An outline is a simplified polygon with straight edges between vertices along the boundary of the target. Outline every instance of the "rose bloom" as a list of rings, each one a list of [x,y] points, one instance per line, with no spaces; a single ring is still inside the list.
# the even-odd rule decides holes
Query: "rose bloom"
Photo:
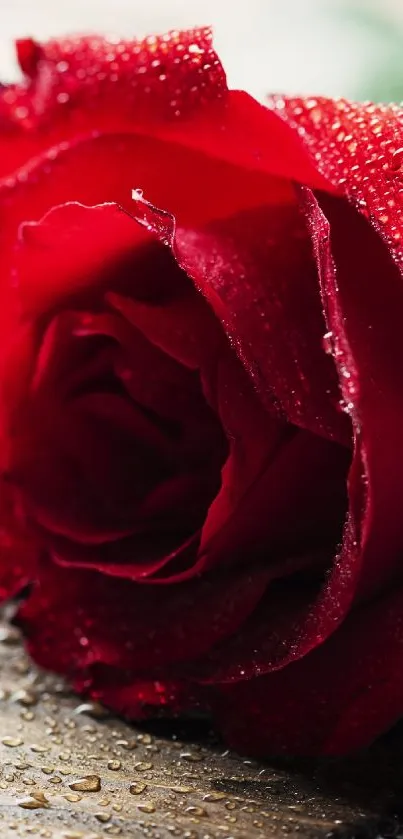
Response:
[[[231,746],[249,753],[342,753],[362,746],[392,724],[403,712],[403,589],[400,584],[403,546],[403,344],[401,334],[403,303],[401,224],[403,143],[400,108],[318,99],[273,99],[263,106],[241,91],[229,91],[207,29],[128,42],[94,37],[17,44],[24,80],[0,90],[1,329],[0,334],[0,589],[3,597],[22,596],[16,617],[35,661],[68,677],[77,689],[132,719],[201,713],[209,716]]]

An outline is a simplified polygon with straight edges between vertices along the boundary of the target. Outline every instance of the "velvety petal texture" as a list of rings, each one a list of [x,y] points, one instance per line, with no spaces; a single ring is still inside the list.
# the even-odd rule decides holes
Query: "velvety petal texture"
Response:
[[[229,91],[208,28],[130,41],[97,36],[57,39],[41,45],[27,38],[16,45],[23,79],[0,90],[0,592],[3,597],[23,596],[17,615],[32,656],[42,665],[68,676],[76,688],[131,718],[194,712],[210,714],[230,745],[248,753],[342,753],[364,746],[403,714],[402,453],[403,392],[400,323],[403,313],[403,159],[402,112],[398,107],[325,100],[272,98],[263,106],[241,91]]]

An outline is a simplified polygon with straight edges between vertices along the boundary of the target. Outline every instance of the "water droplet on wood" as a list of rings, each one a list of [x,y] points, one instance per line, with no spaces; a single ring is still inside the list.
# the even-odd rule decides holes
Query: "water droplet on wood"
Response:
[[[21,639],[20,633],[15,627],[7,625],[2,625],[0,628],[0,643],[15,645],[19,643]]]
[[[131,794],[136,795],[143,793],[147,788],[147,784],[145,783],[133,783],[135,784],[131,784],[129,790]]]
[[[156,808],[155,809],[155,805],[150,802],[145,802],[147,803],[139,803],[137,806],[138,810],[145,813],[154,813]]]
[[[137,771],[141,772],[150,770],[153,768],[153,764],[149,762],[145,762],[142,761],[135,763],[134,767]]]
[[[108,761],[107,766],[109,770],[116,771],[120,770],[122,765],[120,760],[112,759]]]
[[[225,793],[219,792],[215,792],[213,791],[203,796],[203,800],[209,802],[216,802],[224,799],[225,797]]]
[[[16,747],[23,745],[23,741],[21,738],[17,737],[6,736],[1,740],[2,744],[6,746],[11,748]]]
[[[96,819],[100,822],[105,823],[106,823],[111,820],[111,815],[107,813],[99,812],[94,814]]]
[[[27,797],[18,801],[18,806],[24,809],[34,810],[35,809],[42,809],[48,806],[48,800],[40,800],[32,796]]]
[[[29,746],[30,750],[36,753],[45,753],[49,751],[50,750],[50,746],[41,744],[38,744],[34,743]]]
[[[68,785],[73,791],[94,792],[101,790],[101,778],[97,775],[87,775],[72,783]]]
[[[201,807],[193,805],[189,805],[191,806],[186,807],[184,811],[186,813],[189,815],[197,817],[206,817],[207,813],[205,809]]]
[[[15,702],[28,707],[38,704],[38,696],[31,691],[25,689],[21,689],[14,693],[11,697],[11,701]]]
[[[77,707],[74,712],[75,715],[82,715],[82,714],[90,716],[96,719],[104,719],[110,715],[106,708],[100,704],[95,702],[86,702],[88,703],[83,703],[78,706]]]

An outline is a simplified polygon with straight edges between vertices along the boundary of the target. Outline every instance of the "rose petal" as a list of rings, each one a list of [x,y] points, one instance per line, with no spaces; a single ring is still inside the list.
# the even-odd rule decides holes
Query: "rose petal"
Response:
[[[108,707],[130,719],[138,720],[150,717],[160,716],[165,713],[169,715],[190,714],[193,709],[200,713],[200,709],[208,713],[207,707],[203,709],[200,689],[195,691],[190,683],[167,678],[149,679],[142,678],[134,679],[126,675],[126,679],[119,669],[113,667],[96,664],[91,666],[85,677],[76,677],[75,685],[79,692],[84,691],[94,699],[100,701]]]
[[[0,117],[3,134],[3,166],[10,171],[42,148],[67,137],[93,129],[116,130],[117,124],[132,131],[134,122],[162,121],[186,116],[209,102],[219,99],[226,94],[225,74],[211,45],[210,29],[194,29],[186,32],[173,32],[140,40],[112,40],[98,36],[55,39],[43,45],[29,39],[17,41],[17,52],[21,67],[27,77],[23,82],[6,88],[0,97]],[[25,141],[29,132],[30,153]]]
[[[155,672],[155,668],[185,660],[210,648],[218,639],[235,631],[259,600],[265,588],[269,574],[267,570],[258,568],[237,573],[206,575],[193,581],[170,586],[168,597],[165,587],[141,586],[94,572],[61,568],[44,559],[36,586],[20,610],[20,619],[29,640],[29,649],[36,660],[48,668],[74,676],[97,662],[140,673]]]
[[[394,258],[401,268],[403,255],[402,216],[401,148],[402,144],[402,108],[396,104],[355,103],[344,99],[332,100],[323,98],[309,99],[275,97],[268,102],[293,134],[298,133],[301,142],[327,183],[327,190],[346,196],[370,222],[385,240]],[[316,187],[306,179],[306,186]]]
[[[22,226],[19,243],[14,254],[15,281],[24,317],[43,314],[63,302],[71,302],[78,293],[91,290],[105,274],[105,265],[113,266],[121,256],[134,251],[142,237],[131,219],[114,204],[105,204],[90,208],[77,203],[71,203],[54,209],[38,223],[27,223]]]
[[[260,756],[285,752],[292,754],[344,754],[364,746],[392,725],[401,715],[403,703],[403,684],[401,663],[403,647],[402,621],[403,605],[403,592],[395,592],[382,597],[378,601],[356,609],[340,628],[321,646],[299,661],[268,676],[212,689],[212,704],[216,706],[219,726],[231,746],[241,751]]]
[[[25,517],[17,502],[14,495],[7,486],[3,485],[1,489],[0,508],[1,525],[0,530],[0,599],[16,597],[30,583],[37,573],[37,568],[42,549],[40,542],[27,531]]]
[[[349,426],[339,407],[340,394],[333,362],[323,351],[322,340],[326,329],[322,314],[315,266],[312,260],[309,238],[295,207],[290,205],[281,207],[260,207],[202,230],[177,229],[173,246],[179,262],[209,301],[233,342],[265,405],[270,408],[276,402],[289,421],[330,438],[349,444]]]
[[[0,99],[0,112],[4,128],[12,142],[5,136],[9,170],[42,148],[44,132],[38,132],[36,128],[47,126],[46,146],[90,131],[138,131],[167,140],[171,138],[185,146],[204,150],[207,154],[251,168],[275,172],[277,165],[282,170],[294,158],[298,172],[305,173],[304,179],[320,187],[323,181],[295,137],[281,127],[266,110],[245,93],[228,92],[222,67],[212,47],[210,29],[195,29],[179,33],[175,31],[162,36],[152,36],[141,41],[110,40],[98,36],[53,40],[43,45],[27,40],[18,42],[18,51],[23,69],[29,77],[29,81],[8,88]],[[31,149],[27,156],[23,133],[28,133]]]
[[[400,517],[400,499],[403,489],[403,460],[399,458],[401,434],[400,418],[403,407],[403,393],[400,382],[402,351],[399,335],[400,313],[403,308],[403,296],[400,275],[381,240],[362,217],[336,199],[322,196],[321,200],[328,222],[314,198],[308,195],[306,207],[318,236],[318,260],[327,308],[328,324],[333,333],[334,352],[339,366],[345,401],[355,426],[356,440],[355,466],[350,479],[351,510],[360,554],[356,563],[346,560],[355,579],[351,578],[347,596],[369,597],[400,574],[400,560],[403,544]],[[336,573],[345,583],[346,565],[342,560]],[[328,239],[329,223],[332,249],[335,266],[331,258]],[[381,293],[379,286],[379,277],[383,278]]]

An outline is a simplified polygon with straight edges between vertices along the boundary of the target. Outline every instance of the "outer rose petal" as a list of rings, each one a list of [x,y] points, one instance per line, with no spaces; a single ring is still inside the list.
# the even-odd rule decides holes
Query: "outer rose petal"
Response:
[[[364,746],[390,726],[401,716],[403,704],[402,658],[403,654],[403,592],[389,593],[375,602],[355,610],[338,630],[321,646],[299,661],[273,674],[231,685],[217,686],[212,689],[211,702],[215,705],[218,723],[230,745],[242,751],[261,756],[283,752],[294,754],[343,754]]]
[[[2,116],[9,171],[51,144],[93,132],[137,132],[177,142],[223,160],[274,173],[277,162],[293,157],[299,170],[312,178],[316,186],[324,185],[304,151],[288,132],[275,132],[272,138],[261,143],[262,132],[269,134],[270,115],[250,97],[242,93],[228,93],[223,69],[212,47],[210,29],[198,29],[147,38],[142,41],[113,41],[97,36],[49,41],[45,46],[29,40],[19,42],[18,47],[22,67],[29,77],[26,83],[7,88],[0,100],[0,117]],[[29,146],[25,141],[24,135],[29,135]]]
[[[175,119],[210,101],[221,98],[227,92],[224,71],[212,47],[210,30],[199,29],[181,33],[174,32],[158,37],[152,36],[143,40],[116,41],[98,36],[56,39],[43,45],[28,39],[17,41],[17,52],[21,67],[27,78],[22,82],[7,88],[0,94],[0,115],[3,147],[2,162],[5,171],[12,171],[42,149],[62,140],[93,130],[133,130],[133,123]]]
[[[160,670],[204,652],[225,635],[232,634],[255,607],[264,592],[271,573],[268,569],[256,567],[250,570],[205,575],[192,581],[170,586],[168,594],[164,587],[138,585],[129,581],[110,577],[98,572],[62,568],[44,559],[39,570],[37,582],[32,592],[20,609],[19,618],[27,633],[32,654],[42,665],[73,677],[81,675],[96,663],[115,667],[128,672],[134,682],[142,673],[154,679]]]
[[[40,44],[31,39],[23,39],[16,42],[17,56],[26,80],[8,88],[2,97],[3,111],[20,131],[42,124],[54,126],[73,118],[75,131],[102,118],[107,126],[114,126],[114,119],[125,119],[130,126],[135,118],[143,121],[152,115],[156,119],[183,117],[198,107],[226,95],[227,89],[224,70],[212,45],[211,28],[205,27],[180,32],[175,30],[162,35],[152,35],[142,39],[121,39],[98,35],[67,37]],[[28,113],[16,110],[24,105]]]
[[[347,100],[313,99],[286,99],[275,97],[268,103],[289,128],[290,132],[299,134],[301,142],[327,183],[327,190],[346,196],[377,230],[385,240],[394,258],[401,268],[403,259],[402,204],[402,184],[401,177],[403,130],[402,125],[403,109],[397,105],[389,105],[351,102]],[[313,184],[306,180],[305,184],[314,188]]]

